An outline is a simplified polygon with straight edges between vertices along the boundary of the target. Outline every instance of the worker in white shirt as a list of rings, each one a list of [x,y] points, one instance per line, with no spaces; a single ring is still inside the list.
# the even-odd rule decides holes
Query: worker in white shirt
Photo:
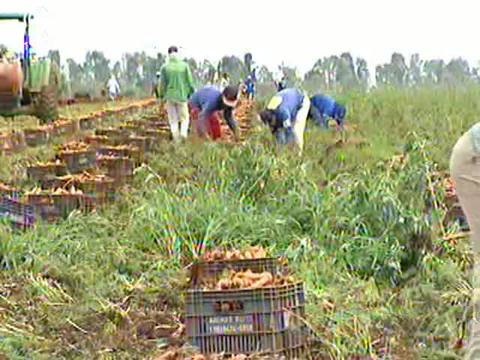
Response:
[[[107,84],[108,91],[110,100],[114,101],[117,96],[119,96],[120,91],[120,87],[118,82],[113,74],[112,75]]]

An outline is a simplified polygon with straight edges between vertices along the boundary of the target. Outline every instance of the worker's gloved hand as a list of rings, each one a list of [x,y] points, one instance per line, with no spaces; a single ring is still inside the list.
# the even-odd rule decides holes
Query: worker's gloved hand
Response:
[[[290,120],[291,119],[288,119],[283,122],[283,126],[286,130],[287,129],[291,128],[292,124]]]

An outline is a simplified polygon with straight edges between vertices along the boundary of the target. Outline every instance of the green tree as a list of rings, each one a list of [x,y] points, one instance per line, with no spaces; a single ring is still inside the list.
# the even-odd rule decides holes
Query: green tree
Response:
[[[335,81],[336,85],[341,87],[342,90],[350,89],[358,87],[358,80],[356,75],[354,62],[352,57],[350,53],[343,53],[340,57],[336,59],[337,62],[335,66],[336,70],[335,75]]]
[[[422,76],[423,62],[420,57],[421,56],[418,53],[412,54],[410,58],[410,62],[408,70],[408,81],[409,85],[414,86],[416,86],[422,83]]]
[[[224,56],[220,61],[220,65],[221,73],[225,72],[228,73],[232,82],[240,82],[246,77],[247,71],[245,65],[242,60],[235,56]]]
[[[99,95],[100,90],[104,88],[110,76],[110,68],[109,66],[110,62],[101,51],[93,50],[95,51],[88,51],[86,55],[83,67],[84,71],[84,75],[88,84],[89,90],[96,95]]]
[[[368,69],[368,65],[366,60],[362,58],[357,58],[356,61],[356,73],[359,85],[364,91],[368,88],[370,76],[370,73]]]
[[[399,53],[393,53],[391,58],[390,67],[388,67],[390,79],[394,86],[404,86],[407,84],[408,74],[408,68],[406,64],[405,59],[403,55]]]
[[[48,58],[52,61],[56,63],[60,68],[61,64],[61,58],[59,50],[50,50],[48,53]]]
[[[444,73],[443,82],[449,85],[460,85],[468,83],[472,80],[471,73],[469,65],[467,61],[461,58],[452,59],[446,66]]]
[[[425,75],[424,82],[428,84],[439,84],[443,82],[444,72],[445,68],[445,64],[443,60],[439,59],[434,59],[432,60],[425,61],[423,68]]]

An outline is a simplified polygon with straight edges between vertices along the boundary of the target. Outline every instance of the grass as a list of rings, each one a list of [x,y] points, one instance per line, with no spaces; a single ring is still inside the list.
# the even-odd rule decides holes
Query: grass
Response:
[[[263,244],[275,254],[286,254],[297,273],[306,282],[309,304],[309,319],[323,341],[317,350],[320,357],[338,359],[386,354],[387,359],[460,359],[464,353],[454,345],[465,336],[465,326],[469,313],[471,256],[467,239],[452,243],[443,239],[443,231],[454,232],[455,228],[443,229],[438,225],[444,210],[425,211],[433,196],[441,203],[443,193],[429,191],[429,177],[435,169],[447,169],[450,150],[458,137],[474,122],[480,103],[480,89],[461,89],[379,90],[368,94],[346,95],[351,122],[357,129],[348,134],[346,145],[333,147],[339,134],[309,128],[303,160],[285,151],[278,152],[270,144],[270,135],[264,131],[255,132],[245,147],[190,143],[177,147],[165,143],[147,165],[137,171],[133,192],[124,196],[120,203],[103,213],[87,215],[74,214],[59,226],[44,226],[25,234],[13,234],[3,229],[0,241],[0,352],[12,359],[143,359],[158,353],[165,339],[150,327],[151,322],[162,324],[181,313],[184,268],[203,249],[222,245]],[[391,159],[402,152],[404,158]]]

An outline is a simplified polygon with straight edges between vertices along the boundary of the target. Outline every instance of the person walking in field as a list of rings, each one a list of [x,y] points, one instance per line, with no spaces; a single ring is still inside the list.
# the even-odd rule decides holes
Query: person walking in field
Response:
[[[454,147],[450,160],[450,174],[454,182],[455,190],[471,231],[470,239],[473,252],[474,263],[472,284],[473,290],[472,302],[473,314],[473,320],[471,323],[470,336],[470,340],[467,347],[467,352],[465,359],[472,360],[480,358],[480,265],[480,210],[480,122],[474,125],[459,139]]]
[[[255,84],[251,76],[248,76],[246,80],[245,81],[245,85],[247,97],[249,100],[253,100],[255,96]]]
[[[167,64],[162,67],[160,74],[159,99],[165,100],[168,117],[173,140],[187,139],[190,120],[188,108],[188,99],[195,92],[193,78],[189,65],[178,57],[178,48],[172,45],[168,50],[169,59]]]
[[[221,138],[222,136],[219,113],[223,111],[223,116],[234,135],[237,141],[239,138],[239,130],[233,114],[234,110],[238,104],[239,90],[237,86],[228,85],[222,92],[213,86],[206,86],[196,92],[190,99],[190,104],[192,111],[192,116],[198,136],[203,138],[208,137],[214,140]]]
[[[157,72],[156,73],[156,78],[154,84],[153,82],[152,90],[152,94],[157,100],[157,102],[160,102],[160,95],[159,91],[160,85],[160,79],[161,75],[159,71]]]
[[[305,93],[295,88],[287,88],[277,93],[271,100],[265,110],[260,113],[260,117],[263,123],[269,126],[278,144],[283,145],[295,143],[298,147],[301,153],[303,151],[304,139],[304,133],[307,119],[310,107],[310,99]]]
[[[115,75],[112,74],[107,84],[108,94],[111,101],[113,101],[119,96],[120,92],[120,87]]]
[[[346,109],[344,105],[338,103],[336,100],[329,96],[320,94],[315,94],[317,95],[312,96],[310,100],[311,101],[310,116],[318,126],[322,126],[328,129],[329,127],[328,123],[329,119],[335,120],[337,125],[337,129],[342,130],[344,129],[344,121],[346,114]]]

